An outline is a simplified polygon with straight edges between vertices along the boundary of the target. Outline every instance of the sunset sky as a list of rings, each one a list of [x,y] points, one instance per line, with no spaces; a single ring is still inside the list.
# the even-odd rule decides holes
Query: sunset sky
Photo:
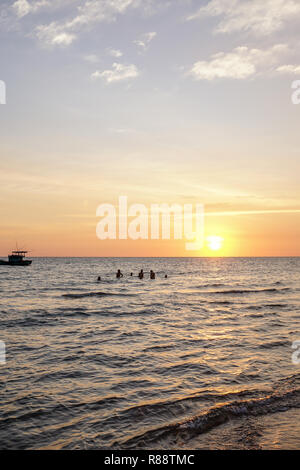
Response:
[[[33,256],[300,256],[299,122],[300,106],[292,104],[292,82],[300,79],[300,0],[48,0],[2,0],[0,8],[0,79],[7,84],[7,105],[0,105],[0,201],[0,255],[5,256],[15,245],[32,251]],[[205,204],[205,237],[215,236],[223,238],[222,249],[215,251],[207,245],[199,252],[185,252],[185,241],[100,241],[96,236],[96,208],[103,203],[117,204],[120,195],[127,195],[130,204]]]

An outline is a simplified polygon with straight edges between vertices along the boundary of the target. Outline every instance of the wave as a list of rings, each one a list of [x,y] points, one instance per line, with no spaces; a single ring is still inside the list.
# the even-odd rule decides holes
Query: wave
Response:
[[[223,287],[226,285],[223,283],[206,283],[208,284],[198,285],[200,286],[195,286],[195,288],[199,288],[200,290],[200,288],[217,287]]]
[[[286,411],[293,408],[300,408],[300,387],[295,388],[288,390],[282,390],[278,384],[278,390],[273,392],[253,391],[254,396],[256,394],[261,395],[249,399],[237,401],[235,396],[235,401],[214,405],[207,410],[184,421],[170,424],[152,429],[141,434],[125,440],[122,444],[118,444],[120,448],[153,448],[162,442],[162,440],[173,441],[181,437],[188,438],[193,438],[193,436],[205,433],[227,422],[244,417],[248,417],[259,416]],[[224,401],[230,397],[225,395]]]
[[[173,350],[176,348],[176,344],[172,343],[174,344],[163,345],[159,345],[147,347],[148,348],[143,349],[143,352],[147,352],[164,351]]]
[[[235,302],[227,301],[209,301],[206,303],[208,303],[212,305],[233,305],[234,303]]]
[[[248,294],[254,293],[273,292],[280,292],[290,290],[289,288],[266,288],[262,289],[236,289],[230,290],[214,291],[210,291],[205,293],[216,294],[239,294],[250,293]]]
[[[288,346],[290,345],[290,342],[286,340],[281,340],[283,341],[274,341],[262,343],[259,347],[259,348],[264,349],[269,349]]]
[[[280,303],[276,304],[271,304],[253,305],[248,305],[244,308],[247,310],[259,310],[263,309],[264,310],[270,308],[268,309],[277,308],[292,308],[293,306],[289,304],[285,303]]]
[[[70,299],[78,299],[92,297],[96,297],[115,296],[122,297],[122,296],[126,297],[135,296],[135,294],[126,294],[102,292],[90,292],[86,293],[81,293],[73,294],[71,293],[63,294],[62,297]]]
[[[10,400],[6,402],[7,405],[11,404],[11,411],[4,413],[0,418],[0,429],[5,427],[11,423],[13,423],[17,420],[20,422],[42,417],[44,420],[48,415],[64,416],[67,410],[71,410],[74,415],[77,408],[81,414],[90,410],[97,411],[112,407],[126,399],[124,397],[116,395],[109,396],[96,398],[94,400],[86,401],[70,402],[66,404],[61,403],[57,403],[53,406],[47,407],[43,404],[36,409],[27,410],[23,411],[24,407],[22,408],[22,412],[16,416],[13,407],[19,405],[21,401],[32,406],[32,395],[26,398]]]

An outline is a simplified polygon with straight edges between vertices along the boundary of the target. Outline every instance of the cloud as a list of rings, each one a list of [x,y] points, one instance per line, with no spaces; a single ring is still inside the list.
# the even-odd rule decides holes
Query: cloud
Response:
[[[267,70],[272,70],[272,65],[277,64],[282,54],[285,54],[288,49],[286,45],[282,44],[278,44],[267,50],[255,49],[250,49],[244,46],[235,48],[232,52],[228,53],[221,52],[213,55],[209,61],[199,61],[194,64],[189,73],[191,75],[197,80],[211,80],[219,78],[241,79],[245,79],[253,76],[260,72]]]
[[[217,26],[215,31],[218,33],[228,33],[246,31],[262,35],[268,35],[283,28],[287,22],[300,17],[300,0],[210,0],[207,4],[199,9],[195,14],[191,15],[188,19],[191,20],[198,18],[213,17],[222,17]]]
[[[21,18],[27,15],[27,14],[36,12],[41,8],[46,6],[50,6],[50,2],[47,0],[37,0],[30,3],[29,2],[28,0],[18,0],[13,3],[12,7],[18,17]]]
[[[40,8],[53,6],[53,2],[57,7],[59,4],[58,0],[54,0],[54,2],[49,0],[31,0],[30,2],[27,0],[18,0],[13,3],[12,8],[18,18],[21,18],[31,13],[34,13],[42,9]]]
[[[141,4],[141,0],[87,0],[77,7],[77,14],[69,19],[62,21],[55,21],[47,25],[39,25],[36,29],[36,35],[46,46],[65,45],[70,45],[77,37],[78,33],[83,30],[92,28],[96,24],[100,22],[114,21],[118,15],[124,14],[129,8],[136,8]]]
[[[140,39],[134,41],[134,43],[145,51],[148,47],[150,43],[157,35],[157,33],[155,32],[151,32],[143,34]]]
[[[87,0],[83,5],[78,7],[78,14],[71,20],[65,23],[65,27],[70,28],[70,29],[95,23],[103,21],[110,21],[115,19],[116,15],[124,13],[128,8],[137,5],[137,0]]]
[[[48,25],[41,25],[36,28],[36,35],[38,39],[46,45],[51,46],[59,45],[60,46],[69,46],[76,38],[76,34],[66,31],[58,26],[54,21]]]
[[[39,39],[42,44],[48,47],[55,46],[66,46],[73,43],[81,32],[91,30],[97,23],[115,21],[118,17],[125,14],[129,10],[135,9],[147,15],[157,12],[161,5],[155,0],[13,0],[5,0],[6,2],[11,1],[11,6],[6,5],[1,12],[0,22],[4,23],[8,26],[10,22],[18,21],[31,14],[38,12],[45,7],[52,12],[56,11],[60,15],[49,23],[44,22],[32,27],[32,34]],[[153,38],[156,33],[149,33],[140,40],[140,46],[146,48],[148,44]],[[169,5],[168,0],[162,0],[163,4]],[[115,55],[115,57],[120,57],[120,55]]]
[[[94,64],[99,62],[99,58],[98,57],[96,54],[91,54],[84,56],[84,60],[85,60],[90,63]]]
[[[300,213],[300,209],[295,208],[297,209],[285,209],[255,210],[231,211],[211,212],[207,212],[206,211],[205,216],[223,216],[221,217],[227,216],[231,216],[252,215],[262,215],[271,214],[269,215],[276,214],[291,214]]]
[[[110,127],[109,132],[116,134],[123,135],[128,135],[133,134],[138,132],[135,129],[131,128],[111,128]]]
[[[20,17],[20,18],[27,15],[31,10],[31,7],[27,0],[19,0],[13,3],[12,7],[15,11],[18,17]]]
[[[112,69],[103,71],[104,72],[97,71],[92,74],[91,77],[93,80],[100,79],[104,79],[108,84],[121,81],[135,78],[139,76],[140,72],[134,64],[129,65],[125,65],[118,63],[113,63]]]
[[[123,56],[123,54],[120,50],[114,49],[108,49],[107,51],[108,55],[113,56],[111,57],[119,58]]]
[[[294,74],[300,74],[300,65],[283,65],[279,67],[278,66],[277,71],[281,73]]]

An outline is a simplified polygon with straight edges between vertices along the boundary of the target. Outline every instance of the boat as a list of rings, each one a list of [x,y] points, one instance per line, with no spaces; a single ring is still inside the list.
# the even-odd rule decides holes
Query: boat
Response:
[[[8,256],[8,261],[2,260],[0,260],[0,265],[19,266],[28,266],[32,264],[32,260],[24,259],[26,255],[29,252],[25,251],[12,251],[11,255]]]

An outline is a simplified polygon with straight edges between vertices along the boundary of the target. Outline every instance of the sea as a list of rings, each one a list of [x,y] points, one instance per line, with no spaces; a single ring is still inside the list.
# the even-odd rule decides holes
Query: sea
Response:
[[[160,449],[165,450],[220,449],[300,449],[300,258],[285,258],[34,258],[31,267],[0,266],[0,340],[5,344],[7,360],[0,365],[0,449]],[[156,280],[149,280],[149,270],[156,271]],[[140,281],[137,273],[143,268],[146,277]],[[124,277],[118,280],[115,273],[120,268]]]

